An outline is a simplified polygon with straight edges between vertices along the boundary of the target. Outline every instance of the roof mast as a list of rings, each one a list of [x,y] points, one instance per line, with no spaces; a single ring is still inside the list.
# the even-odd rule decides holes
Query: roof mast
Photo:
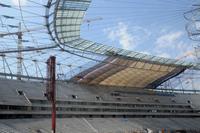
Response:
[[[21,29],[21,23],[20,21],[17,35],[18,37],[18,46],[17,44],[18,51],[17,60],[18,58],[17,65],[17,76],[18,74],[17,79],[20,80],[21,80],[21,76],[23,71],[22,69],[22,65],[23,57],[21,56],[23,56],[21,51],[23,48],[22,41],[22,37],[23,35]]]

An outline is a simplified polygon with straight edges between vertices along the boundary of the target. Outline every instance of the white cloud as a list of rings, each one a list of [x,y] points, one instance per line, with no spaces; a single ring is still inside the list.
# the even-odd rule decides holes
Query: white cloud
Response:
[[[144,41],[151,35],[151,32],[150,32],[146,29],[142,27],[138,26],[130,26],[123,22],[119,22],[116,26],[110,28],[104,29],[104,33],[105,33],[109,40],[118,42],[121,48],[129,50],[134,50],[138,44]]]
[[[178,32],[173,32],[166,34],[163,35],[158,38],[157,39],[156,41],[157,47],[162,48],[174,48],[174,46],[175,46],[177,41],[181,38],[184,33],[180,31],[176,31]]]
[[[184,36],[184,32],[180,31],[175,31],[177,32],[172,32],[164,33],[162,32],[163,35],[159,36],[156,40],[155,45],[156,43],[154,51],[157,56],[159,56],[169,58],[175,58],[181,60],[189,60],[191,61],[195,59],[195,57],[193,53],[194,51],[193,46],[185,37],[187,36]]]
[[[21,6],[22,6],[26,5],[27,1],[28,0],[12,0],[12,4],[16,6],[19,6],[19,1]]]
[[[177,56],[176,59],[183,60],[184,59],[188,59],[192,60],[192,59],[196,58],[195,55],[195,51],[193,50],[189,51],[187,51],[183,53],[182,54]]]
[[[109,40],[110,39],[112,41],[118,41],[122,48],[125,49],[129,49],[127,50],[134,49],[137,44],[136,45],[136,40],[133,35],[129,33],[128,28],[129,27],[125,24],[121,22],[119,22],[117,26],[113,28],[109,28],[104,30],[107,34]]]
[[[195,52],[193,46],[191,42],[183,41],[182,39],[178,41],[177,41],[175,46],[173,50],[174,50],[176,54],[175,53],[175,57],[176,59],[185,60],[192,61],[192,60],[194,61],[196,57],[195,56]]]

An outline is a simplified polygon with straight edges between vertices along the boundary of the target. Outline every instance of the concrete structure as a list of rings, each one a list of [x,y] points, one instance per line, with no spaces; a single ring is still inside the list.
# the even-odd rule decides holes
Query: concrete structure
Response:
[[[84,56],[80,51],[100,56],[95,61],[99,63],[73,76],[70,81],[57,81],[56,88],[57,118],[57,133],[64,133],[68,132],[73,133],[118,133],[151,132],[183,130],[189,132],[200,132],[200,99],[199,94],[175,93],[173,89],[170,91],[158,90],[157,87],[166,81],[178,75],[188,69],[199,70],[200,68],[199,64],[189,63],[179,60],[170,59],[148,55],[132,51],[116,48],[81,38],[80,33],[80,28],[85,14],[92,0],[48,0],[48,4],[45,5],[46,13],[45,17],[46,21],[45,25],[52,39],[61,50],[83,57]],[[0,132],[5,133],[51,133],[50,119],[51,113],[51,105],[46,96],[46,90],[45,78],[32,77],[32,79],[42,81],[30,81],[16,80],[0,79]],[[10,76],[14,74],[5,72],[1,75]],[[91,57],[85,56],[86,59],[95,60]],[[13,75],[19,77],[23,79],[23,75]],[[9,7],[8,5],[0,4],[4,7]],[[2,54],[2,59],[6,56]],[[67,50],[72,48],[73,51]],[[28,52],[28,49],[23,50]]]
[[[198,94],[182,94],[157,92],[129,87],[112,87],[96,85],[79,84],[71,82],[57,82],[57,116],[59,117],[57,121],[57,131],[61,133],[69,132],[74,133],[118,133],[138,131],[139,132],[145,132],[146,129],[150,129],[156,132],[163,129],[170,130],[174,130],[183,129],[196,131],[200,131],[200,115],[199,111],[200,107],[200,98]],[[0,79],[0,119],[0,132],[26,133],[30,132],[37,133],[50,133],[50,123],[51,107],[45,96],[45,85],[43,82],[23,81]]]

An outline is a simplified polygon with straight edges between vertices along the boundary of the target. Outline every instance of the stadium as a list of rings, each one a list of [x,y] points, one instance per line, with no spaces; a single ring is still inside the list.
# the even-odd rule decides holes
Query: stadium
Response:
[[[188,1],[186,0],[181,1],[165,0],[161,1],[155,0],[148,2],[137,0],[111,0],[105,1],[93,0],[14,0],[10,1],[2,0],[0,4],[0,112],[0,133],[7,133],[126,133],[200,133],[200,84],[199,43],[200,39],[199,12],[199,1],[195,0]],[[166,27],[171,27],[179,32],[168,31]],[[133,26],[136,22],[144,26]],[[150,39],[156,36],[155,43]],[[146,26],[154,30],[148,30],[144,28]],[[100,40],[107,37],[111,40]],[[141,50],[149,50],[149,52],[143,51]],[[169,50],[168,54],[164,53]]]

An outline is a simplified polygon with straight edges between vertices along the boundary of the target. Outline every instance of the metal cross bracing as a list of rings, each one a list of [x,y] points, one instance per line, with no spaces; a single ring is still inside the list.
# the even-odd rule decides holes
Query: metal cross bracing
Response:
[[[199,85],[200,73],[199,71],[191,70],[186,70],[186,71],[178,76],[171,79],[166,82],[163,83],[163,84],[158,87],[159,88],[164,91],[172,92],[185,93],[199,93]]]
[[[81,25],[88,21],[84,19],[85,12],[89,7],[91,0],[45,0],[41,1],[27,0],[27,6],[21,5],[20,0],[18,6],[7,3],[0,2],[1,11],[0,16],[0,28],[1,26],[0,38],[1,70],[0,75],[6,78],[16,78],[20,74],[16,72],[17,64],[17,52],[23,52],[22,63],[22,75],[20,75],[23,79],[38,79],[45,80],[46,59],[51,55],[57,56],[57,80],[64,80],[69,79],[75,75],[99,63],[110,64],[107,62],[103,62],[105,58],[119,56],[126,59],[139,60],[146,62],[152,62],[158,64],[164,64],[192,67],[199,69],[198,64],[192,63],[187,63],[183,61],[163,58],[151,55],[142,54],[138,52],[129,51],[109,46],[81,38],[80,34],[81,30],[80,29]],[[22,30],[24,38],[22,40],[23,48],[18,49],[16,44],[18,40],[13,34],[17,32],[19,22],[22,22]],[[118,67],[127,67],[126,65],[112,64]],[[5,36],[6,34],[10,34],[10,36]]]
[[[57,66],[57,79],[60,80],[67,80],[69,79],[76,74],[82,71],[82,69],[85,69],[92,66],[93,65],[97,63],[89,60],[84,60],[81,58],[77,57],[73,55],[70,55],[64,52],[62,52],[58,49],[54,49],[52,50],[47,50],[24,53],[24,57],[22,59],[22,75],[17,74],[17,66],[18,60],[17,53],[7,54],[1,54],[0,57],[1,57],[0,64],[0,75],[5,78],[14,79],[16,79],[16,77],[21,77],[22,79],[26,79],[45,80],[46,78],[45,74],[46,75],[45,71],[46,69],[45,65],[46,63],[45,59],[46,59],[52,54],[57,56],[58,63],[56,64]],[[88,61],[90,63],[84,63]],[[73,58],[73,60],[70,59]]]
[[[16,20],[20,19],[22,22],[24,30],[30,31],[32,27],[40,26],[40,28],[35,31],[30,32],[32,33],[27,32],[25,35],[31,39],[27,41],[25,40],[24,48],[20,51],[30,51],[53,48],[54,47],[61,46],[62,42],[58,37],[58,33],[62,35],[61,39],[63,39],[65,43],[70,43],[69,39],[68,41],[64,40],[67,38],[72,40],[75,36],[79,37],[80,32],[79,28],[83,21],[84,23],[83,16],[90,4],[91,0],[79,1],[74,1],[74,2],[66,0],[61,0],[57,1],[53,0],[48,0],[50,1],[38,2],[32,1],[28,1],[34,8],[36,7],[43,12],[34,12],[25,9],[28,7],[22,7],[19,2],[19,8],[3,3],[2,2],[0,6],[9,10],[18,12],[16,16],[12,14],[9,15],[2,13],[1,18],[1,22],[3,26],[7,25],[7,32],[12,32],[9,30],[13,30],[16,25],[11,23],[5,24],[9,22],[7,21],[12,22],[12,20]],[[88,50],[90,52],[107,55],[108,53],[112,53],[124,56],[129,58],[136,58],[145,60],[149,60],[162,63],[173,63],[183,65],[194,65],[192,64],[188,64],[184,62],[175,60],[171,60],[162,58],[159,58],[155,56],[149,56],[147,55],[115,48],[114,47],[110,47],[83,39],[84,40],[77,40],[71,43],[73,45],[72,49],[77,47],[81,50]],[[77,25],[75,24],[68,24],[71,28],[74,26],[79,29],[67,31],[62,29],[67,25],[63,23],[58,24],[57,20],[66,21],[64,20],[70,16],[65,15],[70,12],[64,12],[70,9],[75,11],[71,14],[75,16],[69,18],[72,20],[76,20]],[[18,51],[16,47],[12,47],[4,48],[0,53],[10,52],[14,52]],[[66,52],[70,52],[79,56],[85,57],[86,56],[79,53],[68,51],[69,45],[62,45],[62,47]],[[33,21],[35,20],[30,18],[40,17],[40,21]],[[70,35],[65,36],[65,32],[70,32]],[[61,13],[62,16],[59,17],[57,13]],[[30,46],[30,43],[34,43],[34,46]],[[60,27],[62,31],[57,31]],[[73,31],[78,35],[73,35]],[[42,22],[45,18],[46,23]],[[91,56],[86,58],[90,58],[95,59]],[[81,17],[77,17],[77,15],[80,16]],[[8,39],[7,37],[3,39]]]
[[[186,29],[188,33],[189,38],[195,41],[200,41],[200,6],[195,4],[190,11],[185,12],[184,15],[185,18],[188,22],[186,26]]]

